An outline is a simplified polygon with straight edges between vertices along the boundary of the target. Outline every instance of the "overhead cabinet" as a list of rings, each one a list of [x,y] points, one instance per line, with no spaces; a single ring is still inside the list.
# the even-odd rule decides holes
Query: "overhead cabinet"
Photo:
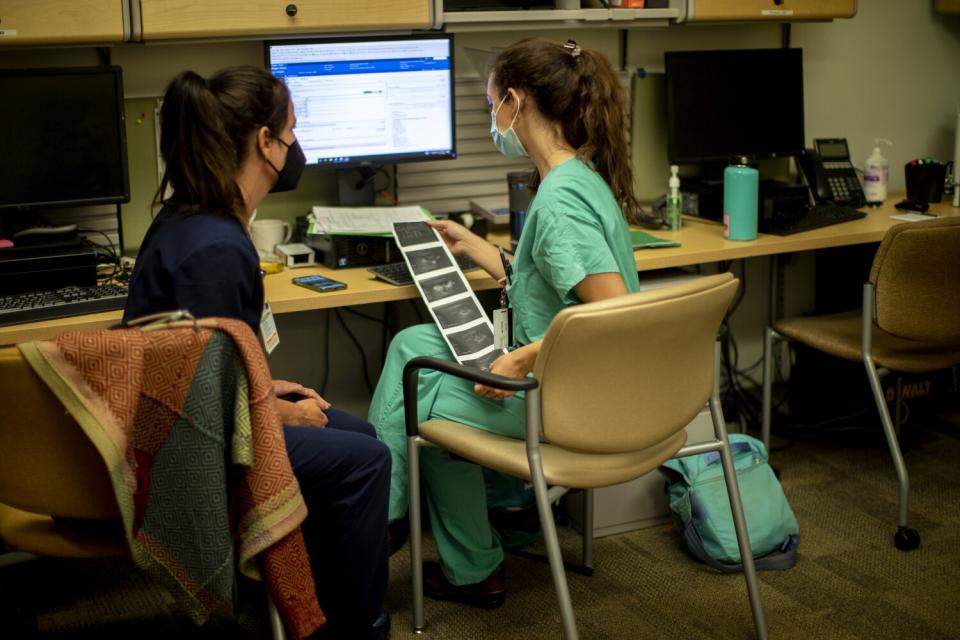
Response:
[[[0,47],[46,44],[106,44],[122,42],[130,37],[128,16],[129,0],[0,0]]]
[[[686,20],[690,22],[761,21],[827,20],[837,18],[852,18],[856,13],[858,0],[688,0]]]
[[[361,2],[354,0],[202,0],[139,0],[139,16],[134,15],[135,31],[145,41],[203,38],[279,36],[294,34],[365,30],[418,29],[430,27],[432,0],[368,0]]]

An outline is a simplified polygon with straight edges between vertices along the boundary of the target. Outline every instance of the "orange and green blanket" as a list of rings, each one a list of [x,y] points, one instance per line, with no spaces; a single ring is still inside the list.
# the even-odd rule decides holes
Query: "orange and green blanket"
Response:
[[[245,322],[225,319],[207,319],[150,330],[132,328],[86,332],[65,332],[55,340],[20,344],[22,354],[77,420],[101,454],[109,471],[134,562],[166,585],[199,625],[215,610],[233,610],[236,571],[263,578],[291,636],[303,639],[326,621],[316,599],[314,581],[300,527],[307,510],[288,459],[268,368],[258,341]]]

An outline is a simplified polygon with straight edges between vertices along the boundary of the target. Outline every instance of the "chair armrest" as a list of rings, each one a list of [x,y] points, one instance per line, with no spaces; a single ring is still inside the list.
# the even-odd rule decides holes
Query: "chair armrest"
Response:
[[[425,368],[439,371],[494,388],[511,391],[522,391],[536,389],[539,383],[536,379],[527,377],[520,379],[507,377],[464,366],[454,362],[433,357],[419,356],[408,361],[404,368],[403,377],[403,388],[406,431],[408,436],[418,435],[419,422],[417,408],[417,391],[419,370]]]

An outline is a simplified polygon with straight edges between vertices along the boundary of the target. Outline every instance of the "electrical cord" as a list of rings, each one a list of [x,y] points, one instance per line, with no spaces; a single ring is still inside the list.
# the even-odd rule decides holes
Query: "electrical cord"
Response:
[[[387,306],[390,302],[384,304],[384,317],[380,318],[360,312],[348,307],[343,308],[342,311],[346,312],[371,322],[382,325],[381,336],[381,348],[380,369],[381,373],[385,362],[387,349],[392,333],[388,320],[388,311]]]
[[[364,380],[371,395],[374,393],[374,387],[371,380],[369,372],[366,354],[361,343],[349,328],[347,324],[342,317],[338,308],[333,308],[334,315],[340,325],[347,334],[351,341],[357,349],[361,357]]]
[[[112,240],[108,234],[100,230],[90,229],[78,229],[76,233],[85,234],[101,234],[106,240],[108,245],[99,244],[92,241],[87,238],[88,242],[99,250],[103,251],[105,256],[109,258],[109,262],[112,269],[109,275],[103,277],[101,284],[107,283],[116,278],[120,269],[120,260],[114,244]]]
[[[747,429],[760,424],[760,410],[757,400],[744,385],[744,381],[755,387],[759,384],[745,373],[762,364],[762,358],[745,370],[738,369],[739,357],[739,349],[730,327],[730,320],[745,298],[747,287],[746,262],[739,260],[741,285],[721,324],[721,370],[723,377],[721,388],[721,398],[725,414],[743,421]],[[721,272],[731,270],[734,262],[724,262],[718,265]]]

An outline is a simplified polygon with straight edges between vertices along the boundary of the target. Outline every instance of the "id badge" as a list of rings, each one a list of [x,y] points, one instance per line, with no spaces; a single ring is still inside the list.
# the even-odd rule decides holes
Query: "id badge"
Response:
[[[510,308],[501,308],[493,310],[493,319],[492,319],[494,339],[494,348],[501,350],[506,349],[510,344]]]
[[[260,322],[260,336],[265,350],[268,355],[272,353],[279,344],[279,337],[275,319],[269,304],[265,303]]]

